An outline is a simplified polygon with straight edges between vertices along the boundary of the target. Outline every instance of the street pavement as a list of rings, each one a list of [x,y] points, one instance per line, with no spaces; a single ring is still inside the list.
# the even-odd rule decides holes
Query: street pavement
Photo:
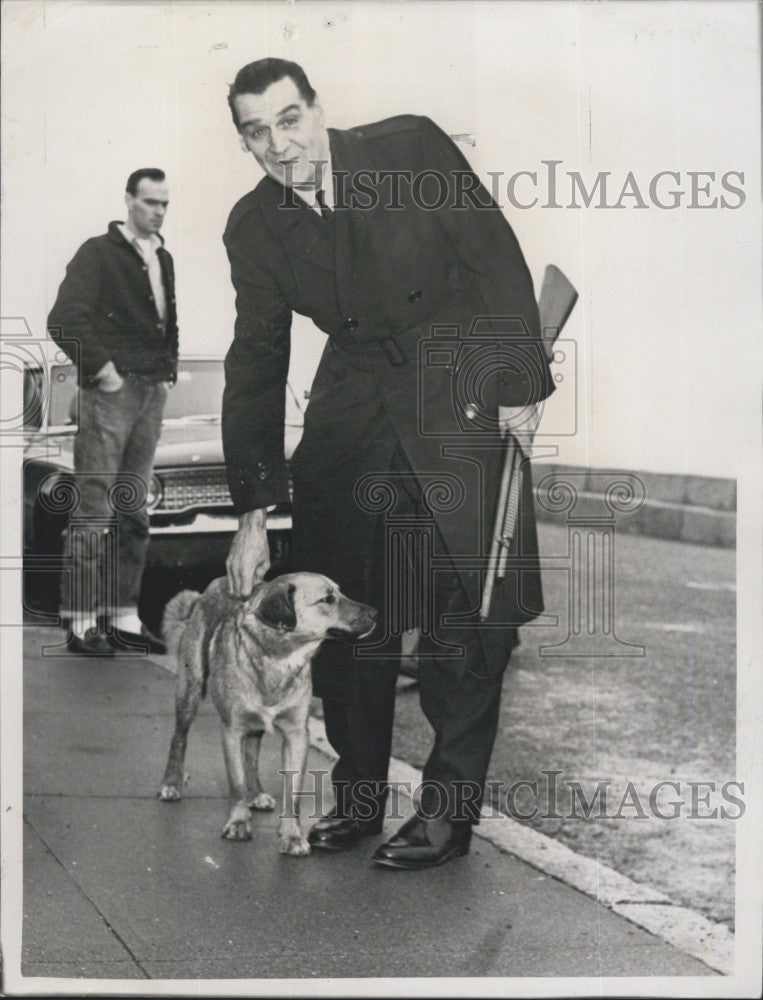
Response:
[[[24,868],[22,976],[86,980],[303,979],[361,977],[541,977],[714,976],[712,970],[586,896],[476,837],[469,855],[432,871],[403,873],[371,865],[369,856],[382,838],[372,838],[349,852],[296,858],[279,856],[276,845],[277,813],[254,813],[252,841],[234,844],[219,837],[227,808],[227,787],[215,708],[205,702],[191,732],[186,770],[190,776],[183,801],[169,805],[156,799],[174,720],[174,679],[161,658],[84,659],[43,647],[61,640],[57,629],[28,625],[24,631]],[[262,766],[266,789],[280,799],[277,738],[265,737]],[[313,748],[308,766],[320,774],[328,771],[329,759]],[[390,835],[401,821],[388,819],[385,834]],[[411,804],[400,801],[405,816]]]

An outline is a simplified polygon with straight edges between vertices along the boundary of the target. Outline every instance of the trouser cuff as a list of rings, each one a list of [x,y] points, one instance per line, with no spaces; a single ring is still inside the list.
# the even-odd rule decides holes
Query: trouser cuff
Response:
[[[425,777],[414,796],[414,809],[421,818],[431,820],[446,819],[453,823],[466,822],[476,825],[479,821],[483,788],[480,782],[469,780],[456,780],[444,781]]]

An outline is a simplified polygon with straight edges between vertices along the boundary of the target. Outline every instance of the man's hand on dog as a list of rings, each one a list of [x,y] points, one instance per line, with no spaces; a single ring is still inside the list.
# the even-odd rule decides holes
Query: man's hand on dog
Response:
[[[266,526],[266,509],[257,509],[243,514],[239,519],[239,528],[233,540],[226,564],[229,593],[242,598],[249,596],[255,584],[261,581],[270,566],[269,547]]]

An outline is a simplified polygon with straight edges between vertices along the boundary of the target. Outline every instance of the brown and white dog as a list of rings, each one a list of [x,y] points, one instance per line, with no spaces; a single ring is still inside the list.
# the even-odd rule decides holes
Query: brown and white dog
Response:
[[[283,775],[299,775],[291,795],[285,791],[283,813],[278,829],[279,852],[292,855],[308,854],[311,850],[299,827],[298,814],[309,743],[308,722],[312,688],[309,664],[322,641],[328,637],[356,640],[372,633],[378,612],[345,597],[334,582],[316,573],[293,573],[256,586],[249,598],[242,600],[229,595],[226,578],[215,579],[203,594],[182,590],[166,605],[162,628],[168,651],[177,661],[176,724],[159,798],[168,802],[180,799],[184,780],[183,768],[189,729],[208,686],[222,721],[222,739],[231,797],[230,813],[221,835],[232,840],[251,839],[250,810],[273,810],[276,801],[263,791],[258,774],[259,747],[263,733],[277,729],[283,736],[282,761]]]

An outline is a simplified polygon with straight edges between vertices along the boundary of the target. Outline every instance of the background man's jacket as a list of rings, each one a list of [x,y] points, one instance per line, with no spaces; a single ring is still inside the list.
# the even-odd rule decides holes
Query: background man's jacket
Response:
[[[79,249],[69,265],[48,320],[49,334],[76,360],[76,351],[64,341],[75,341],[78,345],[83,385],[87,385],[110,359],[121,375],[139,375],[150,381],[175,381],[177,365],[178,339],[173,259],[163,246],[157,248],[166,296],[166,322],[161,322],[153,296],[146,264],[138,251],[124,238],[116,222],[111,222],[106,234],[87,240]]]

